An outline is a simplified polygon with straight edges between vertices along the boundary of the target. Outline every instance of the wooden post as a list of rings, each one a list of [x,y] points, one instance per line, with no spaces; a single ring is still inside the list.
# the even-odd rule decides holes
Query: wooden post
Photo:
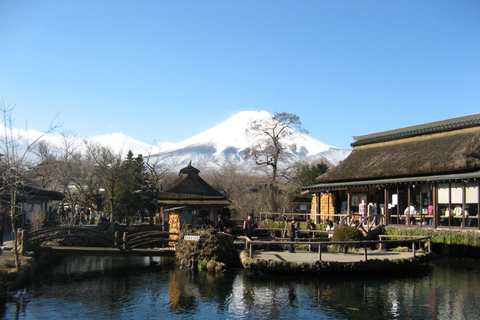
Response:
[[[351,206],[350,208],[351,196],[350,192],[347,188],[347,216],[351,214]]]
[[[431,239],[429,236],[428,241],[428,252],[431,253]]]
[[[412,241],[412,249],[413,257],[415,257],[416,253],[415,241]]]
[[[383,250],[383,244],[381,241],[379,244],[379,250]],[[379,235],[379,240],[382,241],[382,237],[383,239],[382,235]]]
[[[18,229],[17,230],[17,240],[16,238],[17,243],[17,247],[21,255],[22,253],[23,255],[23,247],[24,249],[23,240],[24,240],[23,236],[24,230],[20,228]]]
[[[118,243],[119,238],[120,240],[120,235],[119,231],[115,231],[114,235],[115,239],[115,241],[114,245],[116,245],[117,247]]]
[[[364,258],[366,262],[368,258],[367,253],[367,245],[365,242],[364,247]]]
[[[252,258],[252,251],[253,249],[252,242],[249,242],[250,246],[249,253],[249,257]]]
[[[22,245],[22,241],[23,229],[19,228],[17,230],[17,240],[16,238],[17,243],[17,247],[23,246]]]
[[[387,187],[385,187],[384,192],[384,213],[383,211],[384,217],[384,222],[385,226],[388,226],[390,218],[390,213],[388,207],[389,200],[388,202],[389,193],[387,189]]]
[[[123,250],[127,250],[128,234],[128,232],[124,232],[123,235],[123,247],[122,245]]]
[[[323,260],[321,258],[322,253],[321,250],[321,245],[322,245],[320,241],[318,244],[318,261],[319,261]]]

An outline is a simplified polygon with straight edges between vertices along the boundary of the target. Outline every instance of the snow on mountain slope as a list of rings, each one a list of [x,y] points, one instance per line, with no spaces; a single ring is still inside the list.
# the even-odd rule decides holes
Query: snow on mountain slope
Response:
[[[250,128],[253,121],[267,122],[271,121],[272,115],[265,111],[244,111],[238,113],[225,121],[211,128],[192,137],[175,144],[167,143],[160,143],[156,145],[151,145],[134,139],[120,132],[85,138],[78,138],[74,136],[64,136],[56,133],[44,135],[41,140],[49,143],[52,147],[60,149],[65,145],[65,139],[76,144],[79,151],[86,151],[85,141],[109,147],[114,151],[125,156],[130,149],[135,154],[160,158],[160,162],[166,165],[174,165],[174,171],[186,166],[191,160],[193,165],[201,170],[210,169],[218,169],[226,164],[233,163],[238,165],[240,171],[251,172],[259,167],[251,160],[245,160],[244,156],[247,149],[259,142],[263,138]],[[320,141],[308,135],[293,129],[286,145],[290,145],[288,165],[300,161],[327,161],[335,165],[348,156],[351,151],[336,148]],[[34,130],[19,130],[13,129],[13,133],[17,140],[25,147],[27,139],[30,143],[44,133]],[[6,131],[0,127],[0,136]]]
[[[52,133],[46,134],[37,130],[32,129],[26,130],[20,130],[15,128],[11,130],[11,135],[14,140],[18,142],[18,150],[19,154],[22,154],[27,146],[36,140],[46,142],[54,150],[64,150],[66,143],[72,147],[74,146],[77,151],[85,152],[86,148],[85,142],[97,144],[111,148],[115,152],[119,153],[125,156],[130,149],[135,155],[140,154],[146,155],[147,154],[157,153],[161,146],[164,147],[172,144],[168,143],[160,144],[156,146],[141,142],[125,135],[121,132],[85,138],[79,138],[73,135],[64,135],[56,133]],[[5,136],[5,128],[0,124],[0,137]],[[35,157],[34,152],[28,156],[31,159]]]
[[[252,121],[267,122],[271,121],[272,115],[265,111],[242,111],[214,127],[171,146],[160,150],[158,156],[165,158],[168,162],[175,163],[180,167],[192,162],[197,167],[217,169],[227,163],[235,163],[243,170],[250,171],[255,165],[252,160],[248,161],[244,160],[245,151],[263,138],[251,130]],[[291,163],[302,160],[309,161],[318,161],[325,160],[335,165],[349,155],[350,150],[343,150],[333,147],[294,129],[287,144],[295,146],[289,150]]]

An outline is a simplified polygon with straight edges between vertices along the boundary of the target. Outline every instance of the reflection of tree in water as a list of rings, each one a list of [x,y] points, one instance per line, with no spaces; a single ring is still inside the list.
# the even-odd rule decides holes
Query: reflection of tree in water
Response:
[[[232,292],[234,279],[233,275],[217,275],[206,272],[195,273],[187,270],[171,270],[169,273],[169,283],[170,311],[175,312],[182,311],[193,312],[198,308],[199,304],[205,302],[217,304],[217,310],[226,310],[228,299]]]
[[[288,282],[278,277],[248,276],[247,272],[242,272],[240,276],[242,280],[243,291],[242,298],[246,308],[245,313],[251,314],[255,318],[267,318],[272,319],[285,318],[286,314],[286,302],[294,310],[298,308],[299,304],[297,296],[297,287],[295,279],[289,278]]]

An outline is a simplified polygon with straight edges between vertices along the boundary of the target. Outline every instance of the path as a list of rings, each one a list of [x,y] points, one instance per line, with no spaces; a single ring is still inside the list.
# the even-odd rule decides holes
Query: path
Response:
[[[313,263],[318,261],[318,252],[310,252],[308,251],[291,253],[287,251],[254,251],[252,258],[257,259],[282,261],[299,262],[304,262]],[[344,254],[345,253],[340,253],[322,252],[321,257],[323,261],[352,262],[364,261],[364,253],[362,249],[361,251]],[[386,259],[391,260],[412,258],[413,256],[412,252],[403,252],[381,251],[368,251],[368,260],[379,259],[383,260]],[[417,252],[416,256],[419,256],[423,254]]]

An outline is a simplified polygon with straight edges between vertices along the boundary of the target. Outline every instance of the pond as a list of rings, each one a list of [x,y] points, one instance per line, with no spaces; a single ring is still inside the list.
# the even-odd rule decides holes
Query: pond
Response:
[[[155,319],[164,318],[189,319],[388,319],[476,319],[480,313],[480,271],[479,260],[437,258],[429,267],[408,275],[375,278],[366,276],[345,278],[339,277],[316,278],[275,276],[262,276],[251,274],[244,270],[231,271],[222,275],[216,275],[179,270],[167,265],[162,261],[152,261],[145,258],[130,259],[112,258],[77,257],[65,259],[34,285],[28,288],[26,293],[16,301],[9,302],[2,307],[0,317],[7,319]],[[153,270],[149,265],[157,265]]]

